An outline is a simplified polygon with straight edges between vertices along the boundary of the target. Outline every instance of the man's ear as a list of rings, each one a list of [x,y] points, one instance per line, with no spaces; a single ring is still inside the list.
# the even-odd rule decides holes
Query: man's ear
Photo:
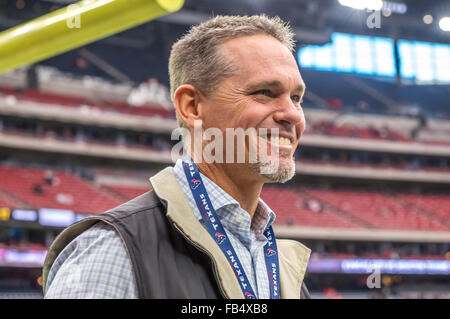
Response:
[[[201,109],[199,106],[200,98],[198,90],[192,85],[186,84],[178,87],[174,94],[174,105],[179,118],[183,122],[190,128],[194,128],[194,120],[201,120]]]

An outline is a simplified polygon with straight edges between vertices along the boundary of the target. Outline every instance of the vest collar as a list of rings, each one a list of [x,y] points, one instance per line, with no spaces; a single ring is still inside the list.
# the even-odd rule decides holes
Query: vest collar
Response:
[[[167,216],[186,239],[201,250],[208,254],[212,258],[219,285],[226,298],[237,299],[244,298],[243,294],[232,268],[229,266],[228,261],[216,243],[207,231],[199,222],[196,218],[185,196],[180,196],[183,192],[178,183],[174,175],[172,167],[167,167],[149,179],[158,197],[167,203]],[[280,289],[282,298],[296,299],[300,298],[300,291],[310,254],[310,249],[296,241],[290,240],[277,240],[277,245],[279,252],[280,276]]]

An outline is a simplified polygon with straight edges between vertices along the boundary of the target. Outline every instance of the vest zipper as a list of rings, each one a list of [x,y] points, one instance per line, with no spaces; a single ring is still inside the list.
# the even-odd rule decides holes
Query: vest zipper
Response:
[[[217,268],[215,260],[211,254],[205,249],[193,241],[186,235],[184,233],[181,229],[176,223],[172,221],[174,228],[176,228],[179,233],[191,244],[199,250],[207,255],[211,259],[213,266],[213,273],[219,288],[221,294],[223,298],[228,299],[229,299],[226,295],[226,294],[218,277]]]

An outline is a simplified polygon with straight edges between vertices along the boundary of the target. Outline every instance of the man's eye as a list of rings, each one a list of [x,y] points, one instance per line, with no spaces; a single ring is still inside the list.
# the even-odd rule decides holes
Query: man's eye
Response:
[[[259,90],[253,93],[255,95],[263,95],[269,97],[273,97],[273,93],[270,90],[264,89],[260,90]]]
[[[294,103],[301,103],[303,102],[300,96],[298,95],[293,95],[291,98]]]

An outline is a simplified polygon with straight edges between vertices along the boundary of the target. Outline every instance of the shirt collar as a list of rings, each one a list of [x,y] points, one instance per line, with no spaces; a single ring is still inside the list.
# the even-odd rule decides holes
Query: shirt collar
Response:
[[[272,209],[260,198],[252,220],[250,220],[249,215],[246,211],[242,209],[237,201],[221,188],[206,176],[200,173],[201,178],[207,191],[213,206],[222,222],[224,227],[229,228],[226,224],[240,224],[245,228],[251,228],[257,236],[262,235],[266,228],[272,225],[275,220],[276,216]],[[174,167],[174,173],[176,178],[184,192],[193,209],[194,213],[198,220],[203,219],[196,206],[195,202],[188,183],[185,176],[182,159],[178,159]]]
[[[252,230],[253,228],[256,234],[262,233],[269,227],[273,224],[276,218],[276,215],[270,207],[260,198],[259,199],[258,206],[257,206],[252,223]],[[255,219],[256,218],[261,219],[258,221]]]

